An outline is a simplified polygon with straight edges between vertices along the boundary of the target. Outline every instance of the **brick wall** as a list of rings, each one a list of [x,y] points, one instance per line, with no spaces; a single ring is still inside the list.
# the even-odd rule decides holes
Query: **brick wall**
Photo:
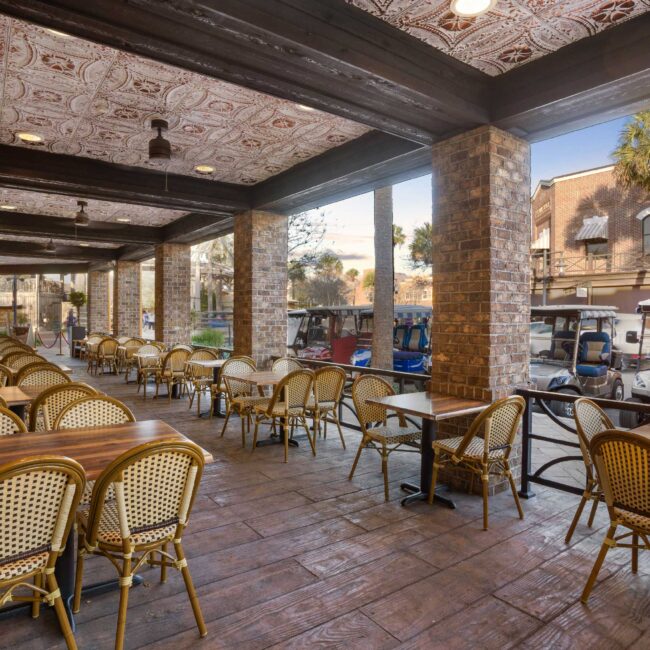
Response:
[[[88,332],[109,332],[111,328],[109,312],[109,273],[102,271],[90,271],[88,275],[87,310]]]
[[[141,282],[140,263],[131,261],[118,261],[114,270],[113,281],[113,331],[116,335],[139,336],[141,332]]]
[[[155,247],[155,331],[157,340],[168,344],[173,343],[189,344],[191,340],[191,325],[190,321],[191,309],[190,301],[191,279],[191,261],[190,246],[182,244],[162,244]]]
[[[250,211],[236,215],[234,233],[234,348],[236,353],[252,356],[260,367],[268,366],[272,356],[284,356],[286,352],[287,326],[287,286],[288,224],[287,217],[260,211]]]

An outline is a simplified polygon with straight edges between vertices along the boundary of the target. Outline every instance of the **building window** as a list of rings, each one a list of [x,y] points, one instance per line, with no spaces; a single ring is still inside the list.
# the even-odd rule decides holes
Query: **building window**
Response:
[[[642,223],[643,231],[643,250],[645,255],[650,254],[650,215],[643,219]]]
[[[586,254],[594,257],[607,255],[608,251],[608,246],[607,242],[586,242]]]

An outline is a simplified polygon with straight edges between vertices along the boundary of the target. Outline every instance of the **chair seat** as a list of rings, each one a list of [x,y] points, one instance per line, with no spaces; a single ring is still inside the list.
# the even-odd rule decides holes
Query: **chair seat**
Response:
[[[369,429],[366,430],[366,433],[371,439],[381,443],[392,444],[397,444],[420,440],[422,434],[420,430],[413,426],[407,427],[403,427],[388,425]]]
[[[584,363],[576,365],[576,370],[577,374],[587,377],[599,377],[607,375],[608,366],[601,364],[590,364]]]
[[[613,508],[616,514],[624,525],[631,527],[646,534],[650,534],[650,517],[646,517],[642,515],[618,508]]]
[[[28,575],[34,571],[45,567],[48,561],[49,551],[43,551],[5,563],[0,563],[0,581],[10,580],[24,575]]]
[[[483,455],[484,445],[484,439],[475,436],[470,442],[463,454],[463,457],[481,459]],[[457,450],[464,438],[463,436],[437,440],[433,444],[433,448],[437,447],[442,450],[450,454],[455,454]],[[497,449],[489,452],[488,459],[497,460],[504,457],[505,449]]]
[[[334,410],[336,406],[336,402],[332,401],[322,401],[317,404],[313,397],[308,400],[306,407],[306,410],[310,411],[314,411],[317,407],[322,412]]]
[[[182,378],[186,375],[185,374],[183,370],[175,371],[169,370],[159,371],[159,375],[163,378],[167,379],[168,378]]]
[[[268,407],[268,403],[271,399],[265,398],[267,403],[255,406],[255,411],[259,414],[265,413],[271,417],[284,417],[286,410],[285,403],[281,402],[276,403],[274,408],[271,413],[267,413],[266,410]],[[288,414],[293,416],[297,415],[301,415],[303,411],[302,407],[288,408]]]
[[[240,396],[233,398],[232,403],[240,406],[240,408],[250,408],[260,406],[266,406],[270,402],[269,398],[257,396]]]
[[[97,538],[100,543],[112,546],[116,546],[122,549],[122,539],[120,531],[118,512],[115,501],[107,501],[103,507],[102,516],[99,526]],[[168,539],[172,539],[176,530],[176,522],[143,531],[132,533],[130,537],[132,544],[137,547],[159,542]],[[77,517],[79,525],[85,530],[87,529],[89,509],[82,509],[77,512]]]

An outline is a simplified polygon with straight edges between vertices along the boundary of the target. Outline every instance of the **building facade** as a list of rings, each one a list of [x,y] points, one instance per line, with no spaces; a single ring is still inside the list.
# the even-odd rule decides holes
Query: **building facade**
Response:
[[[650,195],[639,189],[626,190],[616,183],[613,165],[556,177],[539,183],[532,196],[532,304],[576,303],[616,305],[623,312],[633,312],[639,300],[650,297]]]

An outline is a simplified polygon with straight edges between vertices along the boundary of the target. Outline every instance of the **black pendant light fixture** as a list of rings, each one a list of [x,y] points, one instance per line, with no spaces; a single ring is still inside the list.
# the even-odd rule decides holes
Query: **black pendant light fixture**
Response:
[[[85,210],[86,205],[87,207],[87,202],[80,200],[76,202],[80,209],[76,213],[74,222],[75,226],[81,226],[85,227],[89,225],[89,218]]]
[[[45,247],[45,252],[50,253],[56,253],[56,247],[53,242],[53,239],[51,238]]]
[[[171,160],[171,145],[169,141],[162,137],[162,131],[166,131],[168,129],[168,125],[167,121],[160,119],[152,119],[151,124],[152,129],[157,129],[157,136],[149,141],[149,160]]]

